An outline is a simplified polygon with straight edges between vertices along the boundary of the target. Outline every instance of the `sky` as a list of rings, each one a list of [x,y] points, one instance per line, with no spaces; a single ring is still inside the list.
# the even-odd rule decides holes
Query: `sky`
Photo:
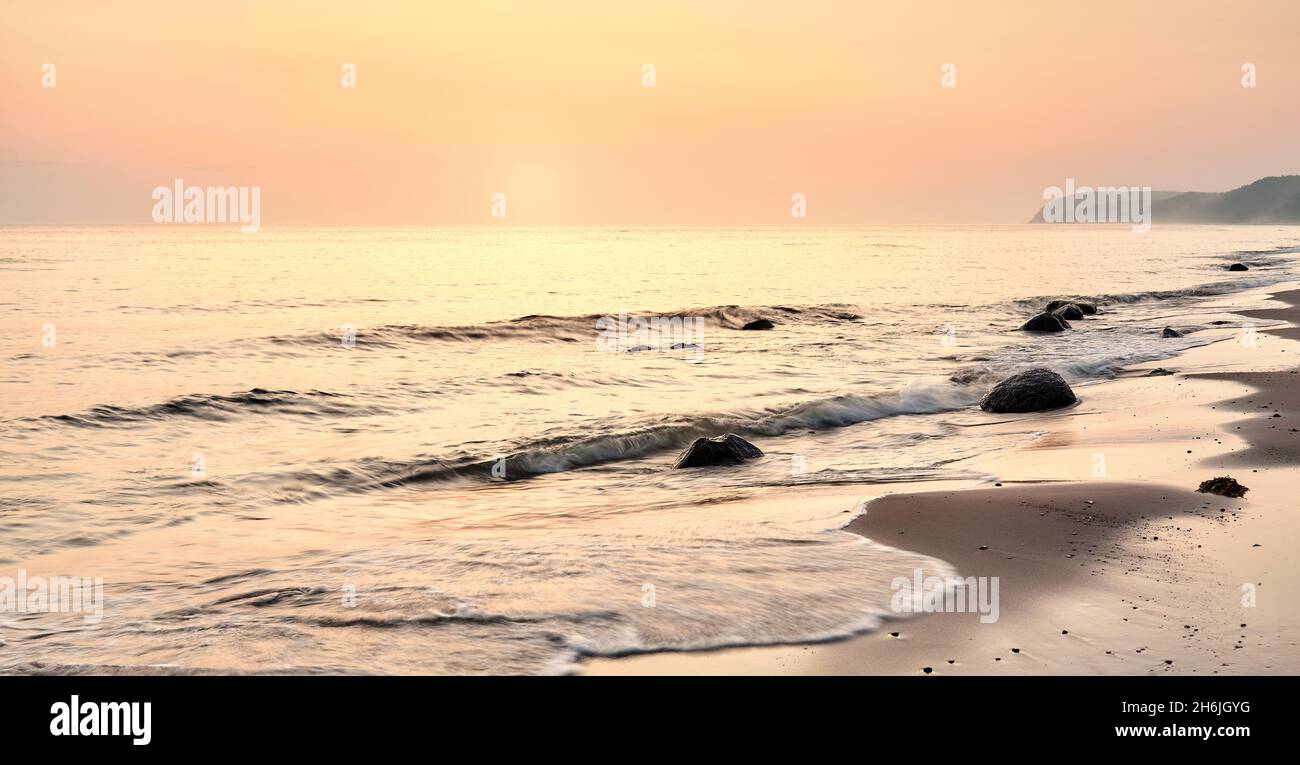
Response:
[[[1267,175],[1300,174],[1300,2],[869,2],[689,0],[403,1],[76,2],[0,0],[0,223],[148,223],[154,187],[174,184],[260,186],[262,225],[688,225],[1025,222],[1042,202],[1043,190],[1073,177],[1079,184],[1149,186],[1159,190],[1227,190]],[[791,219],[794,193],[805,197],[807,218]],[[506,195],[506,218],[492,218],[495,193]],[[1242,66],[1255,65],[1255,88],[1242,87]],[[344,64],[355,65],[355,87],[344,87]],[[54,87],[44,87],[43,65],[54,64]],[[654,87],[646,87],[644,64],[654,65]],[[944,87],[947,64],[954,66],[955,87]]]

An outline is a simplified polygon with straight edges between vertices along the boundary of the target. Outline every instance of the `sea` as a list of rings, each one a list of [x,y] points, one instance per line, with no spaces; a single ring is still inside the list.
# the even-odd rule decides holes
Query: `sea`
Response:
[[[1268,285],[1296,279],[1300,228],[1264,226],[1067,226],[516,227],[466,228],[264,228],[258,232],[189,226],[0,226],[0,673],[255,673],[546,674],[579,671],[584,657],[829,641],[878,628],[891,617],[887,583],[938,561],[840,530],[882,485],[994,480],[966,463],[1035,438],[1033,414],[1018,428],[981,429],[980,397],[1002,377],[1035,366],[1060,372],[1082,397],[1134,364],[1157,361],[1251,327],[1230,312]],[[752,441],[766,456],[738,466],[673,470],[674,459],[693,439],[732,433]],[[1092,301],[1100,310],[1057,335],[1017,329],[1053,298]],[[85,602],[35,597],[32,582],[55,583],[86,582]],[[839,491],[843,503],[809,500]]]

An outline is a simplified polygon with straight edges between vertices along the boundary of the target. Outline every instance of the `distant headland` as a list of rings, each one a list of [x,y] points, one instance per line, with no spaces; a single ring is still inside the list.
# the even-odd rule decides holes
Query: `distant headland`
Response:
[[[1300,224],[1300,175],[1266,177],[1244,186],[1225,192],[1197,192],[1155,191],[1151,193],[1153,223],[1230,224]],[[1045,223],[1041,207],[1029,222],[1033,223]]]

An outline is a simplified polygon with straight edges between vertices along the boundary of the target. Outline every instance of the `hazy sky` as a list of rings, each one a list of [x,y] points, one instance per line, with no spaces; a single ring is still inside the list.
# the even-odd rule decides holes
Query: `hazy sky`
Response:
[[[390,1],[58,2],[5,0],[0,16],[0,222],[148,222],[152,188],[182,177],[186,183],[261,186],[263,224],[489,224],[492,193],[508,195],[505,224],[789,224],[792,192],[808,196],[808,222],[1024,222],[1041,203],[1042,189],[1074,176],[1080,183],[1221,191],[1270,174],[1300,174],[1300,2],[866,2],[687,0]],[[1242,64],[1256,64],[1257,88],[1242,88]],[[956,65],[956,88],[941,87],[941,66]],[[356,64],[356,88],[341,86],[343,64]],[[41,87],[44,63],[55,64],[56,88]],[[642,87],[642,64],[655,64],[656,87]]]

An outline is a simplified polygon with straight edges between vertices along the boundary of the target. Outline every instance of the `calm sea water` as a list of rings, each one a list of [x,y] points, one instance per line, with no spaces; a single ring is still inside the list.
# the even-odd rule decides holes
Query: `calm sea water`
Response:
[[[11,671],[556,672],[583,655],[818,640],[871,628],[889,608],[880,593],[892,577],[928,561],[836,530],[850,515],[799,499],[818,486],[868,495],[878,482],[978,477],[962,460],[1011,444],[967,426],[982,417],[974,405],[994,380],[1029,365],[1049,365],[1083,388],[1132,363],[1168,357],[1211,336],[1205,301],[1292,278],[1300,231],[1284,227],[1164,227],[1136,236],[1126,227],[1003,226],[710,229],[266,229],[257,234],[188,227],[0,227],[0,574],[103,576],[104,617],[92,625],[78,614],[0,612],[0,669]],[[765,459],[732,469],[670,471],[676,451],[696,436],[739,432],[767,452]],[[1061,336],[1031,336],[1015,328],[1048,298],[1094,298],[1104,311]],[[621,315],[683,317],[703,331],[658,345],[649,335],[610,345],[599,331]],[[1166,323],[1191,331],[1184,339],[1159,338]],[[770,332],[739,329],[758,317],[776,323]],[[1236,260],[1252,265],[1244,275],[1223,269]]]

